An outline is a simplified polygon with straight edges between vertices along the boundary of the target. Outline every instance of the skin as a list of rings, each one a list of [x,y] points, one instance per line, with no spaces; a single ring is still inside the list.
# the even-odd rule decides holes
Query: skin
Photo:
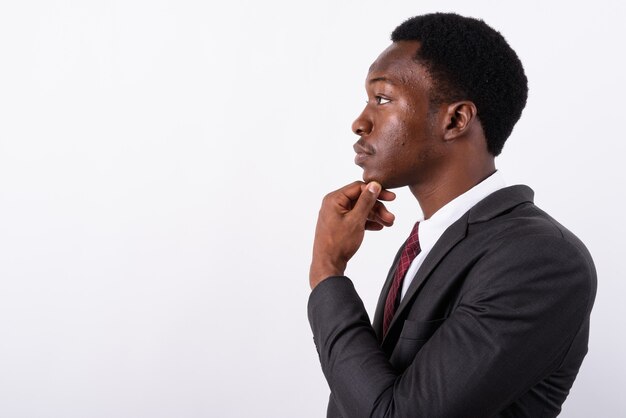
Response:
[[[353,147],[356,153],[355,163],[363,168],[363,182],[357,181],[328,194],[323,200],[316,229],[310,273],[310,284],[312,289],[327,277],[343,275],[348,262],[361,245],[365,230],[378,230],[393,225],[394,215],[388,211],[382,202],[394,200],[395,194],[387,189],[408,186],[418,202],[426,219],[430,218],[436,211],[495,172],[494,156],[488,152],[486,140],[474,103],[465,101],[432,105],[430,100],[433,83],[424,67],[413,59],[419,47],[418,41],[393,42],[370,67],[365,85],[368,97],[367,105],[352,125],[352,131],[360,137]]]

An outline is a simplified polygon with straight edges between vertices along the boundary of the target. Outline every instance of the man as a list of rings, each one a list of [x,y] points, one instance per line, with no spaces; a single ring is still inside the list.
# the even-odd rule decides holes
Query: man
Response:
[[[358,137],[355,162],[363,169],[363,182],[355,182],[324,197],[316,230],[310,274],[311,292],[308,313],[322,367],[331,390],[327,417],[550,417],[558,415],[587,350],[590,312],[595,298],[596,276],[593,262],[585,247],[574,235],[533,204],[533,191],[526,186],[506,187],[494,163],[526,104],[527,80],[518,57],[499,33],[480,21],[451,14],[432,14],[411,18],[392,32],[392,43],[371,66],[366,80],[368,104],[352,126]],[[389,189],[408,186],[424,212],[391,266],[371,325],[363,303],[343,270],[362,242],[365,230],[379,230],[392,224],[395,218],[382,203],[396,197]]]

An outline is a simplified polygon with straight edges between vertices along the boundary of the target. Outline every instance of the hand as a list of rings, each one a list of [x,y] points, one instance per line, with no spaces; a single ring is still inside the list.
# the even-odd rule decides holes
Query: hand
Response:
[[[395,199],[395,193],[382,189],[380,184],[376,182],[365,183],[357,181],[325,196],[319,213],[313,248],[313,256],[310,272],[310,284],[312,289],[329,276],[343,275],[348,262],[361,245],[365,230],[380,230],[384,227],[392,225],[395,217],[384,205],[381,201],[390,201]]]

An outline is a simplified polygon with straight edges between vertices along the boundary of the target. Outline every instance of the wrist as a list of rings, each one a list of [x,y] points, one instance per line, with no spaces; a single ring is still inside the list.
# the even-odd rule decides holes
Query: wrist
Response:
[[[320,283],[329,277],[338,276],[343,276],[346,267],[346,263],[335,263],[325,260],[317,260],[314,258],[311,264],[309,277],[310,285],[312,290]]]

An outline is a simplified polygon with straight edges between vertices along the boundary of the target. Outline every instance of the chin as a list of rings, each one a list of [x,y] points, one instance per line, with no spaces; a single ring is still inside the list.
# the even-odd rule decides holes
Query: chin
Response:
[[[384,189],[388,189],[393,187],[392,185],[390,188],[389,182],[384,179],[383,177],[368,173],[364,172],[362,178],[365,183],[370,183],[368,182],[375,181],[382,185],[383,190]]]
[[[400,182],[396,179],[390,178],[384,176],[378,175],[375,173],[370,173],[364,172],[362,178],[365,183],[368,183],[372,181],[375,181],[381,184],[382,188],[388,190],[394,189],[406,186],[408,184]]]
[[[373,175],[364,171],[362,176],[362,180],[366,183],[368,183],[372,181],[376,181],[380,183],[382,186],[382,183],[380,179]]]

